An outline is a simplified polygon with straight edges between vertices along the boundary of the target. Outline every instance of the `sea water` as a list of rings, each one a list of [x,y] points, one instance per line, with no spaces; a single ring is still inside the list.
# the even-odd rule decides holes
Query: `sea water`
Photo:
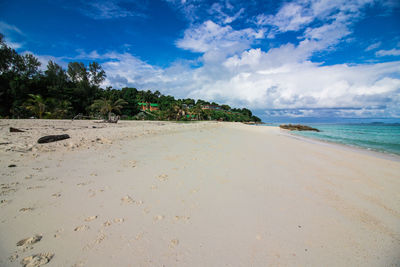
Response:
[[[400,123],[360,123],[358,124],[307,124],[320,130],[322,132],[299,131],[292,131],[292,133],[302,136],[347,145],[354,146],[376,151],[400,155]]]

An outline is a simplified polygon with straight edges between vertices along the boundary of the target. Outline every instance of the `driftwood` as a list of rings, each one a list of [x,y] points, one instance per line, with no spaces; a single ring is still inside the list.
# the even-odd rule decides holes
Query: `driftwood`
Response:
[[[320,132],[320,130],[304,125],[299,125],[301,124],[295,125],[290,124],[286,125],[280,125],[280,128],[285,129],[292,131],[294,130],[297,131],[311,131]]]
[[[120,117],[121,116],[114,116],[110,118],[106,121],[104,122],[113,123],[117,123],[119,121]]]
[[[61,135],[54,135],[44,136],[40,138],[39,138],[37,142],[40,144],[44,143],[48,143],[62,140],[67,139],[71,138],[70,137],[68,134],[65,134]]]
[[[10,127],[9,130],[11,132],[25,132],[25,131],[12,127]]]
[[[115,117],[111,117],[107,120],[103,119],[105,120],[99,121],[95,121],[95,123],[117,123],[119,121],[120,117],[121,116],[113,116]]]
[[[101,118],[98,116],[85,116],[80,113],[80,114],[77,115],[72,118],[72,121],[75,120],[90,119],[88,120],[99,119]]]

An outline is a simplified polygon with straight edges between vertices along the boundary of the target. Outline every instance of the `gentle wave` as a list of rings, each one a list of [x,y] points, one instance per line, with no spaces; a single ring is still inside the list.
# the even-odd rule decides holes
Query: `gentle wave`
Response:
[[[377,124],[374,123],[370,124],[312,124],[312,127],[318,128],[322,132],[305,132],[293,131],[292,133],[302,136],[318,139],[320,140],[334,142],[347,145],[356,146],[372,150],[400,155],[400,124]]]

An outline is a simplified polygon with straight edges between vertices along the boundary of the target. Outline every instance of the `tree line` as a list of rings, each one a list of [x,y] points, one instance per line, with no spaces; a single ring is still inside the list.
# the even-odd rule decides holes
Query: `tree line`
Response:
[[[66,70],[52,60],[48,61],[46,70],[40,71],[41,62],[31,54],[20,55],[5,43],[4,36],[0,33],[0,118],[25,118],[70,119],[79,114],[89,117],[108,117],[113,113],[120,115],[122,119],[176,120],[198,120],[251,121],[260,122],[259,118],[253,115],[249,109],[243,108],[232,108],[227,105],[220,105],[202,100],[186,99],[176,99],[172,96],[162,94],[158,91],[138,90],[136,88],[126,87],[120,90],[109,87],[105,89],[99,87],[106,78],[106,73],[96,61],[86,65],[80,62],[70,62]],[[139,103],[156,103],[159,110],[141,112]],[[212,105],[218,109],[203,109],[207,105]]]

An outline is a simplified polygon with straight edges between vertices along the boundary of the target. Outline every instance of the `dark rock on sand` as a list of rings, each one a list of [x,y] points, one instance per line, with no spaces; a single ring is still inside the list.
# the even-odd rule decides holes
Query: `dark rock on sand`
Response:
[[[11,127],[9,128],[10,132],[26,132],[17,128]]]
[[[44,143],[48,143],[62,140],[67,139],[71,138],[70,137],[68,134],[64,134],[62,135],[52,135],[46,136],[39,138],[37,142],[41,144]]]

